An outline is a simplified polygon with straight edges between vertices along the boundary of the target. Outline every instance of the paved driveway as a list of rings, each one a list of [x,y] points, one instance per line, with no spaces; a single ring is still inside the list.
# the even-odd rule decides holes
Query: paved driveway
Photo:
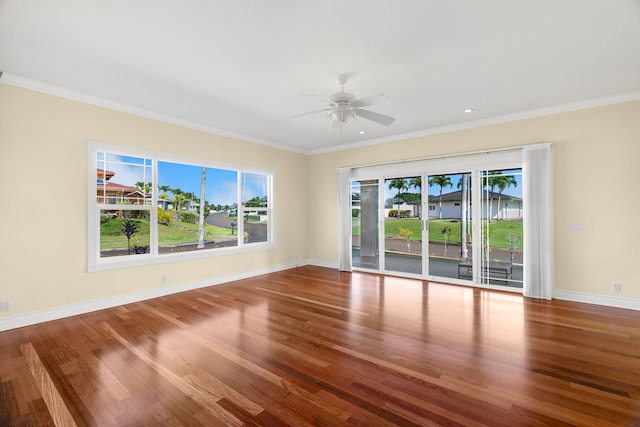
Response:
[[[247,243],[262,242],[266,242],[268,237],[267,234],[267,225],[265,224],[246,222],[244,225],[245,231],[248,235],[247,239]],[[206,217],[205,220],[207,224],[225,228],[231,229],[231,222],[237,222],[237,219],[228,217],[227,213],[213,213]],[[233,228],[237,230],[237,226]]]

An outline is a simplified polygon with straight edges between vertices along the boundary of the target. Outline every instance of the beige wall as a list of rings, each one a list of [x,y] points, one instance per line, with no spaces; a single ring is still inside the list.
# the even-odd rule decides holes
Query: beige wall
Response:
[[[640,233],[634,223],[640,208],[637,165],[640,155],[640,101],[627,103],[323,154],[306,156],[218,136],[0,83],[0,237],[0,299],[12,299],[13,311],[0,313],[0,319],[140,292],[295,263],[295,255],[319,264],[337,265],[337,208],[336,171],[338,167],[547,142],[553,142],[555,161],[556,290],[640,299]],[[276,171],[276,249],[93,273],[87,273],[87,140],[270,169]],[[582,221],[585,227],[581,233],[570,232],[569,221]],[[611,293],[613,280],[622,281],[622,293]],[[169,284],[161,285],[161,274],[169,275]]]
[[[0,84],[0,275],[0,299],[11,299],[14,310],[0,313],[0,319],[13,316],[160,288],[263,269],[293,263],[296,255],[303,259],[308,253],[307,173],[309,157],[302,155],[214,135],[32,91],[4,84]],[[91,273],[87,272],[87,145],[89,140],[179,155],[271,169],[275,172],[277,247],[271,250]],[[161,274],[168,274],[169,284],[161,284]],[[287,211],[286,206],[295,206],[295,212]]]
[[[640,229],[637,224],[640,210],[640,101],[632,102],[483,127],[316,155],[311,158],[310,171],[310,182],[314,183],[314,196],[311,200],[310,224],[324,224],[310,229],[311,257],[315,262],[337,265],[337,207],[336,169],[340,167],[523,145],[544,142],[552,142],[554,155],[555,253],[555,290],[640,299]],[[571,232],[570,221],[583,221],[583,232]],[[622,281],[622,292],[614,294],[611,290],[611,281]]]

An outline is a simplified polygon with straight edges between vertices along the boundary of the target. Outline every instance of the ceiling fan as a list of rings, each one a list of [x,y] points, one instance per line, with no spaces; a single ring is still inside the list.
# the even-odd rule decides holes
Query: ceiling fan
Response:
[[[359,117],[364,118],[385,126],[391,125],[396,118],[361,108],[379,104],[389,102],[389,98],[382,94],[360,99],[356,99],[355,95],[348,93],[344,91],[344,85],[349,77],[345,75],[339,75],[337,78],[338,83],[341,87],[341,91],[333,94],[329,97],[328,108],[308,112],[290,116],[290,118],[294,118],[326,111],[326,116],[332,119],[331,128],[335,125],[342,127],[350,120]]]

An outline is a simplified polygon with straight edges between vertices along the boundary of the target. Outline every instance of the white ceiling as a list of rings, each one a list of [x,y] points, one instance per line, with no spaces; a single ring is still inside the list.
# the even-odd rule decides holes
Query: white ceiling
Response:
[[[1,81],[86,95],[86,99],[226,135],[303,152],[318,152],[416,135],[621,100],[640,99],[640,0],[330,0],[316,1],[284,0],[180,0],[0,0],[0,70],[5,73]],[[330,121],[323,113],[295,118],[288,116],[324,108],[329,95],[340,90],[335,78],[344,72],[351,77],[344,89],[359,98],[385,93],[394,103],[374,106],[368,109],[398,118],[389,128],[360,118],[330,132]]]

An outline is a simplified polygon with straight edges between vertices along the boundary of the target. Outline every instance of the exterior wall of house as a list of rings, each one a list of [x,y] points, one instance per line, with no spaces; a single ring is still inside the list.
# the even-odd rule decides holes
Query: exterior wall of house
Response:
[[[488,218],[491,214],[492,219],[507,220],[522,219],[522,202],[516,201],[502,201],[498,207],[498,201],[494,200],[492,203],[492,209],[489,210],[488,205],[483,211],[483,219]],[[454,202],[442,202],[442,219],[461,219],[461,209],[460,205],[456,206]],[[436,209],[429,210],[429,219],[435,219],[439,218],[439,211],[440,207],[438,202],[430,204]]]
[[[637,163],[640,158],[640,100],[622,103],[436,134],[313,155],[310,165],[310,182],[314,183],[314,198],[310,199],[311,224],[323,223],[323,227],[310,229],[310,238],[313,243],[311,257],[319,264],[338,265],[338,237],[336,169],[340,167],[395,161],[510,147],[550,141],[553,146],[554,165],[555,255],[555,290],[578,294],[628,298],[640,301],[640,265],[637,261],[637,243],[640,239],[640,229],[626,225],[640,209],[640,197],[629,197],[635,190]],[[603,212],[593,201],[605,193],[609,200],[616,200],[616,223],[620,232],[612,232],[610,226],[605,226]],[[611,281],[622,281],[622,293],[612,293]],[[569,226],[573,222],[581,223],[582,231],[575,231]]]

